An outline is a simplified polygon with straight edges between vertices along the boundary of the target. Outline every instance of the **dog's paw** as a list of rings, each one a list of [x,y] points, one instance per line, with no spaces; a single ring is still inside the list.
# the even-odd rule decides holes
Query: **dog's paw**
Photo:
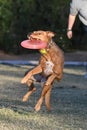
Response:
[[[21,82],[23,84],[25,84],[27,81],[24,79],[22,79]]]
[[[37,112],[40,110],[41,106],[38,104],[37,104],[34,109],[35,109],[36,113]]]
[[[42,96],[37,103],[35,107],[35,111],[39,112],[38,111],[40,110],[43,100]]]
[[[28,100],[28,96],[24,96],[22,100],[24,102],[26,102]]]

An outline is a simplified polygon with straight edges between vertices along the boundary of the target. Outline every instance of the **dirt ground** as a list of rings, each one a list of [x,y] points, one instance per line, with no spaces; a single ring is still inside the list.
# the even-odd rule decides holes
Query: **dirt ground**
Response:
[[[19,55],[7,54],[2,51],[0,51],[0,60],[38,60],[40,56],[40,54],[39,53],[35,53],[34,55],[34,53],[30,54],[25,54],[27,55],[22,54],[24,55]],[[84,61],[82,62],[87,61],[87,51],[74,51],[72,52],[68,52],[64,54],[65,58],[65,61]]]
[[[84,66],[65,66],[64,68],[63,79],[59,83],[56,81],[54,82],[53,87],[51,94],[51,112],[48,112],[46,109],[45,103],[43,102],[41,109],[39,112],[34,112],[34,107],[37,102],[42,90],[41,84],[35,83],[36,88],[37,86],[37,91],[32,95],[31,96],[27,102],[22,102],[22,98],[27,91],[28,87],[23,84],[20,83],[22,78],[23,78],[24,74],[27,70],[27,69],[32,68],[32,66],[22,65],[16,66],[10,65],[0,64],[0,130],[87,130],[87,80],[85,77],[86,70]],[[13,55],[5,54],[4,52],[0,51],[0,60],[38,60],[38,59],[40,55],[39,53],[35,54],[19,55]],[[79,52],[71,52],[65,53],[65,61],[87,61],[87,52],[77,51]]]
[[[51,110],[52,111],[48,112],[45,105],[45,102],[43,102],[41,109],[38,113],[34,111],[34,107],[38,100],[40,96],[42,89],[41,84],[35,83],[37,90],[34,94],[32,94],[27,102],[22,102],[22,98],[27,91],[28,89],[26,85],[20,83],[21,80],[24,75],[25,72],[30,66],[23,65],[17,66],[6,65],[0,64],[0,130],[87,130],[87,80],[85,77],[84,79],[85,70],[84,66],[69,66],[64,68],[64,71],[63,78],[59,84],[57,81],[54,82],[51,94]]]

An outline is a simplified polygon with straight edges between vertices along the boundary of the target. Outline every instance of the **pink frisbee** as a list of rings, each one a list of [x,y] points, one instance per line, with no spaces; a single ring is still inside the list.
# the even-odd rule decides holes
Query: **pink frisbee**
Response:
[[[45,42],[37,40],[25,40],[21,42],[21,46],[28,49],[41,49],[46,47],[47,45]]]

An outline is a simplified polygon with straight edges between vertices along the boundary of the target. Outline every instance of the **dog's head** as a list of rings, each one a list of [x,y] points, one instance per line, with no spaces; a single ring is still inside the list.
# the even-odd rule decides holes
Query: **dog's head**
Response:
[[[33,39],[42,41],[46,43],[49,43],[51,40],[53,36],[54,38],[55,34],[53,32],[49,31],[45,31],[39,30],[40,31],[35,31],[33,32],[29,35],[28,36],[29,39],[33,40]]]

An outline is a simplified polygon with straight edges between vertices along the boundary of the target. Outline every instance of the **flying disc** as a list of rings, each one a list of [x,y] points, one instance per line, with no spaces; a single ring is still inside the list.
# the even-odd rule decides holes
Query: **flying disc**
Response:
[[[39,40],[25,40],[21,42],[21,46],[28,49],[41,49],[46,47],[48,45],[44,42]]]

